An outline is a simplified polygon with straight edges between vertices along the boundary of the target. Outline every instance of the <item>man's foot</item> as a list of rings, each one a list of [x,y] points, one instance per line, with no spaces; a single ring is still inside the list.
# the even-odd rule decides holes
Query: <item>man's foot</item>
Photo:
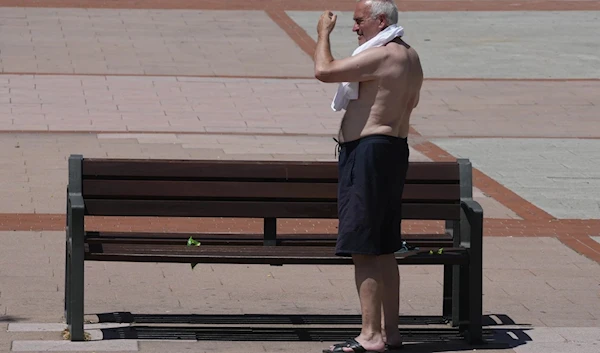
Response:
[[[369,342],[365,341],[364,345],[360,343],[355,339],[350,339],[345,342],[332,345],[329,349],[323,351],[323,353],[380,353],[384,352],[386,347],[383,341],[375,342]]]

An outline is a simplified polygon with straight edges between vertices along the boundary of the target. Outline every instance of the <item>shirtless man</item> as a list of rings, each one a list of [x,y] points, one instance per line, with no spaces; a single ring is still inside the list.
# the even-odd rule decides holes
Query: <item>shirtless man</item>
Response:
[[[316,78],[324,82],[359,82],[359,98],[349,102],[342,120],[338,136],[340,144],[338,193],[339,231],[336,248],[336,256],[352,256],[355,267],[355,277],[362,313],[362,328],[359,336],[346,342],[334,345],[324,352],[379,352],[401,348],[402,341],[398,328],[399,306],[399,272],[394,253],[402,248],[400,231],[401,215],[401,199],[408,165],[409,151],[407,142],[410,115],[418,103],[423,79],[423,74],[418,54],[398,36],[384,45],[367,49],[356,55],[336,61],[331,54],[329,36],[336,23],[336,15],[326,10],[320,18],[317,28],[318,40],[314,57]],[[356,5],[353,31],[357,33],[359,46],[366,42],[388,27],[397,23],[398,12],[393,0],[359,0]]]

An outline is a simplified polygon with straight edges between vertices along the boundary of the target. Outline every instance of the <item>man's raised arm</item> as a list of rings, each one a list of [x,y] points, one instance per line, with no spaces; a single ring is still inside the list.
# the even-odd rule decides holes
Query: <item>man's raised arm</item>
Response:
[[[371,80],[376,78],[381,67],[381,63],[386,59],[387,51],[383,48],[373,48],[366,50],[358,55],[338,60],[334,60],[330,47],[330,34],[334,27],[337,16],[327,11],[321,15],[317,28],[318,38],[314,58],[315,77],[322,82],[358,82]]]

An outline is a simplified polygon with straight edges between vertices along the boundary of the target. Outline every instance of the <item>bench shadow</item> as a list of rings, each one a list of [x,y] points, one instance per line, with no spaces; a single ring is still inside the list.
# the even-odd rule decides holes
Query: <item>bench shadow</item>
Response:
[[[361,316],[359,315],[291,314],[137,314],[129,312],[96,313],[95,315],[99,323],[176,324],[191,324],[195,325],[204,324],[263,324],[298,325],[327,324],[331,325],[350,324],[361,325]],[[428,325],[435,324],[442,325],[447,324],[447,320],[441,316],[429,315],[423,315],[419,316],[400,316],[400,325]]]
[[[104,340],[118,339],[187,340],[244,341],[332,342],[340,342],[359,334],[360,315],[287,315],[283,314],[273,315],[254,314],[238,315],[185,315],[135,314],[128,312],[96,314],[100,323],[133,324],[125,327],[109,327],[100,329]],[[472,351],[476,349],[511,349],[531,341],[531,337],[526,332],[531,329],[529,324],[516,324],[507,314],[484,315],[483,344],[468,344],[455,328],[448,325],[444,319],[438,316],[400,316],[401,331],[407,343],[402,352],[421,352]]]
[[[22,319],[19,317],[7,315],[3,315],[5,316],[0,316],[0,322],[9,323],[20,321]]]

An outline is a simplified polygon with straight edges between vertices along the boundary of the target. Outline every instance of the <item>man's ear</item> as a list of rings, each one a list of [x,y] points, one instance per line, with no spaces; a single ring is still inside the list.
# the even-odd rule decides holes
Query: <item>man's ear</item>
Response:
[[[387,18],[386,20],[385,15],[380,15],[378,18],[379,22],[380,22],[378,26],[379,29],[382,30],[388,27]]]

